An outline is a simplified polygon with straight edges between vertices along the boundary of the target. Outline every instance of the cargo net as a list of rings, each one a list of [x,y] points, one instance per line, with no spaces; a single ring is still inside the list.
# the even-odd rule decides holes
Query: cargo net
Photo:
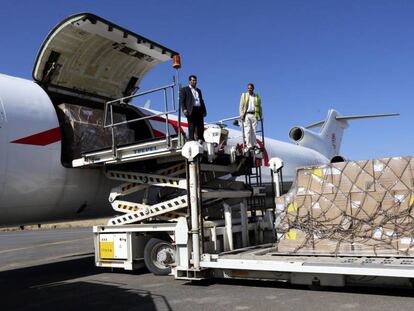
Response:
[[[64,161],[70,163],[72,159],[79,158],[83,153],[112,147],[112,141],[111,130],[103,127],[104,113],[102,109],[91,108],[87,107],[64,103],[57,106],[58,113],[62,127],[64,144],[63,149],[63,156],[69,158]],[[115,140],[118,145],[131,143],[135,141],[135,134],[134,130],[129,128],[127,123],[117,127],[115,131]],[[114,122],[121,122],[127,120],[125,114],[119,113],[114,113]]]
[[[296,181],[289,193],[277,199],[276,206],[276,229],[278,237],[278,251],[282,253],[308,254],[338,256],[414,256],[414,157],[395,157],[373,160],[344,162],[315,167],[302,168],[297,171]]]

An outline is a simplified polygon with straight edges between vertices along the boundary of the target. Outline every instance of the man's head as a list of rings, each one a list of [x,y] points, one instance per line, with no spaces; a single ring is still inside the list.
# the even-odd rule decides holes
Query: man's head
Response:
[[[189,79],[189,83],[191,87],[195,88],[197,84],[197,77],[194,75],[190,75],[188,79]]]
[[[253,83],[249,83],[247,86],[248,93],[251,95],[254,93],[254,85]]]

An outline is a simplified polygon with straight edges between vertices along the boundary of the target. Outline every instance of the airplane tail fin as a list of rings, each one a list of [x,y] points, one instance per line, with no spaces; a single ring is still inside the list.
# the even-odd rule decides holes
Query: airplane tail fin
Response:
[[[330,109],[328,113],[326,120],[320,121],[305,127],[295,127],[290,130],[289,136],[296,144],[313,149],[321,153],[331,160],[336,157],[340,157],[339,153],[344,130],[348,127],[348,120],[373,118],[395,116],[399,116],[399,114],[382,114],[370,115],[348,116],[341,116],[336,110]],[[309,130],[312,128],[318,127],[321,126],[321,129],[319,133]]]

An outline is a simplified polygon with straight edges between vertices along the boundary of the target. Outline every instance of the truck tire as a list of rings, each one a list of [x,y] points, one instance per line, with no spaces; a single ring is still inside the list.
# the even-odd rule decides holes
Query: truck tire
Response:
[[[156,238],[151,238],[147,243],[144,249],[144,261],[149,271],[156,275],[168,275],[171,271],[171,266],[175,261],[175,252],[170,242]]]

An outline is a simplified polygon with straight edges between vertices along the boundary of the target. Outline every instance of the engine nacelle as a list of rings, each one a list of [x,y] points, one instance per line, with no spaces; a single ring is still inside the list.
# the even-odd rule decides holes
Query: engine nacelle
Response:
[[[302,127],[293,127],[289,132],[289,137],[293,142],[297,143],[304,139],[305,135],[305,133],[307,130]]]
[[[289,132],[289,137],[293,142],[298,144],[301,145],[312,144],[320,142],[322,142],[320,134],[314,132],[302,127],[293,127]]]
[[[289,132],[289,138],[295,143],[301,146],[310,148],[316,150],[321,153],[325,155],[332,154],[333,152],[332,147],[327,143],[326,138],[321,135],[320,133],[316,133],[305,128],[301,127],[293,127]]]

